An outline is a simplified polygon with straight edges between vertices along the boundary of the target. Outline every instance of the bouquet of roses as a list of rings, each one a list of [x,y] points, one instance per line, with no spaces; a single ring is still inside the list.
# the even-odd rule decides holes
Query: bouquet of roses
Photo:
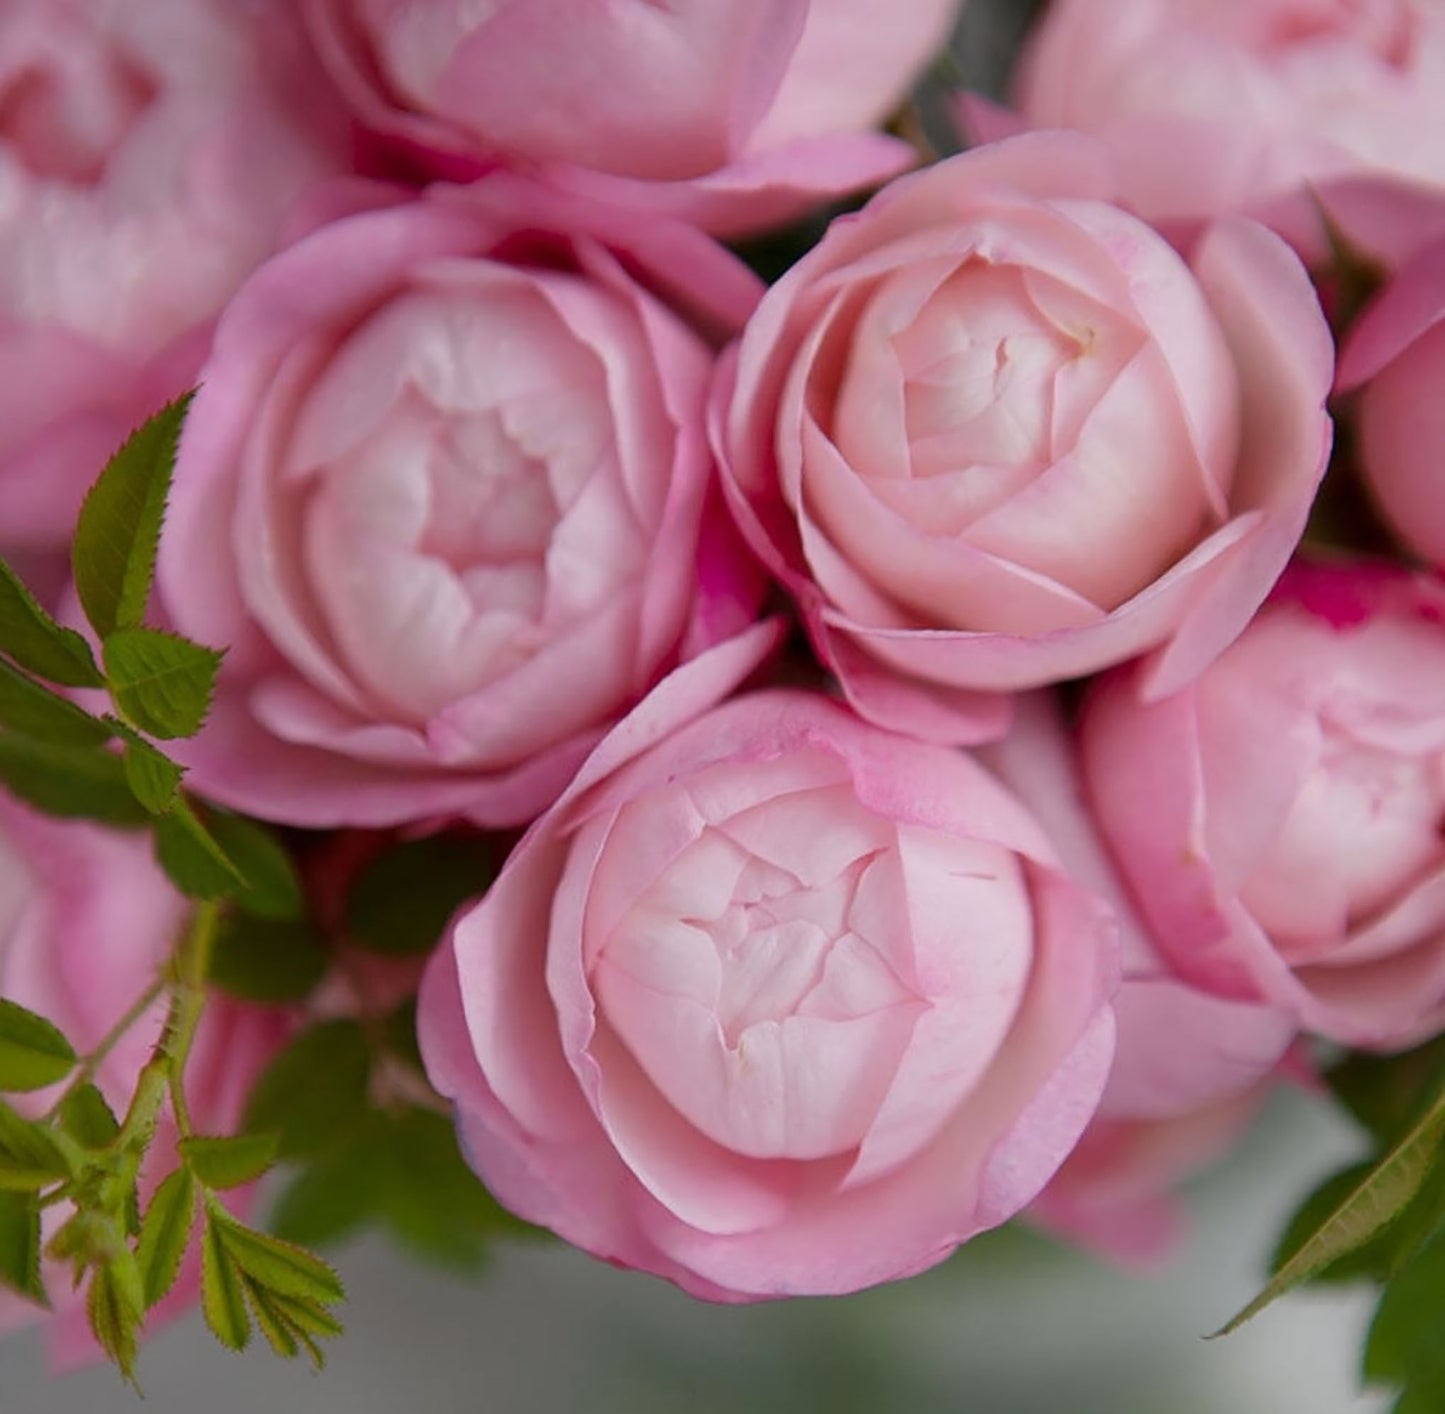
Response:
[[[1382,1288],[1364,1367],[1414,1414],[1445,1402],[1438,1319],[1445,1293],[1445,502],[1445,13],[1438,0],[1054,0],[1029,37],[1007,107],[968,93],[945,100],[960,156],[906,95],[949,38],[956,0],[500,0],[10,0],[0,13],[0,1256],[0,1323],[46,1316],[62,1364],[102,1353],[132,1377],[141,1335],[196,1300],[220,1342],[321,1359],[343,1289],[317,1248],[368,1222],[452,1263],[536,1228],[716,1302],[842,1293],[916,1273],[1016,1216],[1125,1263],[1163,1256],[1179,1228],[1176,1186],[1243,1136],[1274,1085],[1301,1085],[1356,1117],[1369,1152],[1305,1201],[1247,1315],[1304,1280],[1362,1279]]]

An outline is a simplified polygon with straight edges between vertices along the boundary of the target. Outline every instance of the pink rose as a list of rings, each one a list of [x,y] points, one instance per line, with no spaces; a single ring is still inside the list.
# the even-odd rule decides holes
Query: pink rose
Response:
[[[1355,423],[1365,480],[1386,522],[1405,545],[1435,566],[1445,565],[1445,401],[1440,394],[1445,387],[1445,241],[1442,237],[1404,266],[1355,323],[1342,349],[1337,384],[1341,392],[1359,391]]]
[[[155,980],[185,921],[187,906],[152,862],[145,838],[41,817],[0,795],[0,994],[55,1022],[81,1055],[93,1049]],[[287,1024],[283,1014],[213,998],[203,1013],[185,1075],[191,1119],[199,1134],[231,1133],[239,1126],[249,1089],[285,1039]],[[96,1070],[95,1081],[118,1116],[123,1116],[164,1021],[167,1003],[161,999],[124,1035]],[[55,1308],[46,1330],[53,1362],[64,1368],[99,1357],[86,1317],[84,1292],[72,1292],[69,1266],[46,1263],[46,1284]],[[151,1315],[151,1325],[185,1311],[197,1299],[200,1282],[199,1260],[190,1261],[173,1291]],[[173,1120],[165,1111],[141,1181],[153,1184],[175,1165]],[[42,1318],[45,1313],[16,1295],[0,1291],[0,1331]],[[30,1108],[39,1113],[58,1096],[58,1088],[29,1097]],[[226,1196],[244,1209],[249,1192],[237,1189]],[[59,1206],[47,1215],[52,1231],[64,1218]]]
[[[1445,1023],[1445,698],[1445,588],[1389,567],[1296,567],[1242,637],[1192,687],[1162,702],[1144,703],[1136,692],[1145,668],[1122,671],[1098,685],[1085,713],[1081,743],[1087,790],[1115,858],[1159,945],[1182,976],[1217,995],[1284,1006],[1308,1029],[1348,1044],[1394,1049],[1431,1036]]]
[[[525,823],[558,794],[601,733],[676,659],[750,618],[725,518],[706,507],[712,467],[701,422],[713,356],[698,327],[736,328],[757,298],[757,280],[731,256],[693,229],[606,212],[500,173],[471,189],[437,188],[413,201],[339,220],[277,256],[240,291],[223,319],[185,432],[159,564],[164,602],[179,629],[229,649],[213,714],[188,755],[196,788],[250,813],[294,824],[375,826],[454,812],[491,826]]]
[[[247,273],[273,248],[295,203],[319,178],[340,168],[345,152],[326,116],[295,106],[297,46],[283,6],[246,0],[150,0],[128,5],[99,0],[8,0],[0,10],[0,499],[0,545],[54,545],[67,541],[82,492],[129,430],[192,382],[204,350],[205,327]]]
[[[846,1292],[920,1271],[1025,1206],[1060,1163],[1092,1113],[1112,1055],[1113,923],[1104,905],[1063,873],[1033,820],[988,774],[962,754],[868,727],[827,699],[791,691],[761,692],[697,714],[737,678],[715,654],[678,670],[598,750],[567,795],[536,824],[481,903],[459,917],[423,982],[419,1027],[430,1078],[455,1103],[464,1149],[490,1189],[512,1209],[605,1259],[667,1277],[699,1297],[727,1301]]]
[[[978,753],[1041,822],[1069,872],[1110,904],[1122,933],[1123,977],[1114,1005],[1118,1039],[1113,1064],[1098,1110],[1078,1146],[1027,1212],[1030,1219],[1065,1239],[1127,1264],[1157,1264],[1176,1249],[1185,1225],[1176,1193],[1182,1181],[1229,1152],[1251,1124],[1297,1031],[1289,1011],[1267,1003],[1225,999],[1200,990],[1179,975],[1137,914],[1084,799],[1076,747],[1056,705],[1040,693],[1020,700],[1013,729],[1005,740]]]
[[[913,162],[907,144],[870,132],[900,102],[925,64],[946,40],[960,0],[911,0],[905,7],[874,0],[697,0],[661,6],[637,0],[599,6],[591,0],[520,0],[479,6],[456,0],[306,0],[318,49],[364,123],[465,174],[497,160],[535,170],[550,183],[622,205],[640,207],[732,234],[789,219],[819,199],[875,184]]]
[[[1195,220],[1239,211],[1258,215],[1308,207],[1308,188],[1364,174],[1388,174],[1412,183],[1445,188],[1445,147],[1427,137],[1445,130],[1445,9],[1428,0],[1053,0],[1025,50],[1015,86],[1014,101],[1030,127],[1082,129],[1103,139],[1119,161],[1126,203],[1152,221]]]
[[[882,723],[957,742],[997,735],[1005,719],[998,703],[979,702],[976,690],[1008,690],[1076,677],[1165,643],[1149,689],[1162,695],[1188,681],[1237,634],[1279,573],[1301,532],[1329,447],[1330,336],[1302,267],[1286,246],[1263,228],[1235,219],[1212,228],[1188,267],[1154,231],[1109,203],[1113,184],[1102,149],[1082,137],[1049,133],[978,149],[895,182],[856,215],[844,218],[768,292],[721,376],[715,434],[733,507],[755,548],[798,599],[820,655],[836,670],[857,708]]]

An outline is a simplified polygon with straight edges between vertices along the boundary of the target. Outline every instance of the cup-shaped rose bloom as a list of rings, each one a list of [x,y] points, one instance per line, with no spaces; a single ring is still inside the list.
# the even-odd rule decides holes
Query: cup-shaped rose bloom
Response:
[[[1302,529],[1329,442],[1330,337],[1302,267],[1279,239],[1247,221],[1223,222],[1203,238],[1190,268],[1153,230],[1109,203],[1111,176],[1103,150],[1082,137],[1031,135],[955,158],[894,182],[858,214],[842,218],[768,293],[721,372],[715,433],[733,506],[755,548],[799,600],[817,645],[861,711],[932,735],[947,730],[939,708],[954,707],[954,741],[997,730],[998,718],[958,692],[1023,688],[1086,674],[1168,641],[1153,684],[1161,694],[1186,681],[1235,636],[1278,575]],[[909,693],[877,682],[886,671],[917,683],[918,713],[902,716]]]
[[[127,433],[163,402],[191,385],[204,350],[205,328],[240,282],[273,248],[295,206],[322,176],[342,169],[345,152],[328,114],[296,102],[302,37],[280,0],[149,0],[132,6],[103,0],[8,0],[0,9],[0,502],[0,547],[65,545],[83,492]]]
[[[690,0],[681,4],[597,4],[590,0],[518,0],[479,6],[464,0],[306,0],[318,50],[362,121],[459,174],[498,161],[537,172],[554,185],[734,234],[789,219],[817,200],[877,183],[913,163],[906,143],[871,131],[903,99],[917,75],[945,42],[960,0],[912,0],[904,7],[879,0]]]
[[[695,1295],[724,1301],[845,1292],[917,1272],[1026,1205],[1070,1150],[1093,1110],[1113,1051],[1114,922],[1105,905],[1062,872],[1033,820],[985,771],[959,752],[882,732],[824,698],[785,690],[740,697],[670,731],[679,683],[704,660],[679,670],[601,748],[564,799],[535,825],[481,903],[459,917],[423,982],[419,1030],[432,1083],[454,1100],[464,1152],[500,1201],[598,1256],[671,1279]]]
[[[1392,1049],[1432,1035],[1445,1021],[1445,589],[1388,567],[1297,567],[1242,637],[1187,692],[1149,705],[1137,696],[1138,669],[1120,672],[1097,687],[1083,721],[1082,750],[1087,789],[1112,852],[1161,949],[1184,976],[1221,996],[1265,999],[1290,1009],[1306,1028],[1349,1044]]]
[[[145,838],[42,817],[0,794],[0,995],[43,1015],[59,1027],[82,1056],[94,1048],[155,982],[186,921],[187,905],[153,863]],[[285,1039],[288,1024],[283,1014],[213,997],[208,1003],[196,1033],[184,1079],[195,1131],[208,1134],[233,1133],[239,1126],[249,1089]],[[101,1357],[86,1316],[85,1292],[74,1292],[68,1264],[46,1262],[42,1273],[54,1308],[48,1315],[17,1295],[0,1291],[0,1332],[45,1318],[51,1359],[58,1366],[71,1366]],[[126,1113],[138,1076],[162,1030],[167,1008],[162,998],[125,1032],[96,1067],[94,1080],[117,1115]],[[141,1175],[143,1190],[176,1166],[174,1123],[165,1109]],[[199,1298],[200,1268],[198,1257],[185,1265],[175,1288],[151,1314],[148,1328],[185,1310]],[[58,1087],[13,1100],[26,1110],[43,1111],[61,1092]],[[61,1204],[46,1213],[52,1232],[68,1210]],[[250,1190],[232,1190],[227,1203],[245,1208]]]
[[[333,223],[278,255],[239,292],[223,319],[183,438],[159,565],[164,601],[178,628],[202,641],[230,646],[211,719],[187,755],[197,787],[224,802],[269,819],[304,825],[379,825],[455,811],[492,826],[527,822],[560,791],[602,732],[697,638],[735,629],[725,609],[737,585],[728,564],[725,514],[705,515],[712,464],[702,426],[713,351],[696,329],[643,284],[683,286],[699,312],[735,328],[757,297],[756,277],[699,232],[591,208],[499,173],[471,189],[447,188]]]
[[[1119,158],[1127,203],[1151,220],[1200,219],[1241,211],[1260,213],[1307,205],[1309,187],[1365,173],[1387,173],[1414,183],[1445,187],[1445,148],[1422,137],[1445,129],[1445,10],[1429,0],[1053,0],[1025,49],[1014,90],[1014,102],[1030,126],[1079,129],[1099,136]]]
[[[1353,326],[1342,349],[1337,384],[1341,392],[1359,392],[1354,408],[1358,450],[1367,485],[1387,524],[1403,544],[1434,566],[1445,565],[1445,401],[1440,394],[1445,385],[1445,238],[1431,244],[1404,265]]]
[[[1225,1155],[1248,1132],[1298,1029],[1290,1011],[1269,1003],[1225,998],[1200,989],[1179,974],[1138,915],[1084,798],[1076,740],[1055,703],[1044,693],[1021,698],[1009,736],[978,755],[1033,813],[1071,874],[1110,904],[1121,932],[1122,982],[1114,1001],[1116,1048],[1110,1075],[1094,1117],[1077,1147],[1028,1211],[1028,1218],[1056,1235],[1127,1265],[1155,1265],[1175,1252],[1187,1225],[1175,1192],[1184,1180]]]

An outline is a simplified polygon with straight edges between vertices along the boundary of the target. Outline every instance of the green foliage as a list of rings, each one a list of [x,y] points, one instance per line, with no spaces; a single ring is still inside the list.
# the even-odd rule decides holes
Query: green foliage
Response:
[[[305,923],[260,918],[245,914],[232,914],[223,925],[211,965],[210,980],[224,991],[247,1000],[271,1004],[304,999],[320,981],[326,972],[327,957],[314,930]]]
[[[102,1149],[109,1145],[120,1132],[119,1123],[105,1098],[94,1084],[87,1082],[70,1091],[57,1106],[57,1117],[64,1132],[84,1149]]]
[[[177,1169],[160,1184],[147,1207],[140,1231],[136,1254],[142,1278],[145,1306],[149,1310],[165,1297],[173,1286],[192,1235],[196,1206],[196,1183],[190,1168],[184,1166]]]
[[[41,1278],[41,1218],[39,1200],[37,1194],[0,1190],[0,1285],[47,1309],[50,1303]]]
[[[396,956],[422,954],[432,950],[453,913],[461,904],[485,892],[495,874],[495,862],[480,842],[450,835],[440,835],[401,844],[381,854],[359,877],[347,901],[346,932],[360,945],[378,953]]]
[[[117,630],[104,640],[103,654],[107,681],[113,699],[126,720],[145,733],[162,740],[189,737],[199,731],[210,708],[223,653],[162,630],[138,627]]]
[[[304,893],[292,859],[272,830],[245,817],[214,809],[207,818],[211,835],[244,879],[244,886],[233,896],[239,907],[248,913],[270,920],[299,920],[305,912]]]
[[[76,1065],[76,1054],[64,1035],[50,1022],[12,1001],[0,998],[0,1090],[18,1092],[38,1090],[64,1079]]]
[[[296,1166],[272,1213],[271,1226],[279,1236],[309,1246],[329,1246],[365,1227],[380,1227],[413,1253],[449,1267],[468,1270],[481,1265],[492,1240],[536,1233],[499,1206],[463,1161],[450,1119],[419,1106],[385,1098],[386,1091],[413,1065],[415,1047],[410,1006],[366,1029],[354,1022],[330,1022],[306,1032],[263,1078],[252,1100],[248,1123],[283,1129],[282,1155]],[[306,1094],[300,1078],[309,1073],[326,1094]]]
[[[83,818],[122,828],[145,824],[149,816],[132,792],[120,757],[102,748],[62,747],[12,733],[0,733],[0,783],[22,800],[45,813],[62,818]]]
[[[104,719],[124,744],[123,759],[125,780],[137,802],[151,815],[165,815],[175,804],[186,769],[167,757],[128,724],[113,716]]]
[[[58,1135],[44,1125],[25,1119],[7,1105],[0,1103],[0,1189],[23,1191],[38,1191],[48,1185],[71,1177],[73,1173],[72,1157]]]
[[[304,1249],[239,1223],[213,1201],[207,1205],[203,1253],[203,1308],[208,1324],[221,1342],[234,1349],[244,1348],[251,1335],[251,1315],[277,1354],[293,1358],[304,1346],[318,1367],[324,1362],[314,1337],[335,1335],[341,1330],[327,1308],[344,1299],[344,1290],[333,1269]]]
[[[278,1136],[271,1134],[243,1134],[232,1136],[191,1136],[181,1140],[178,1147],[185,1164],[201,1183],[212,1190],[226,1190],[250,1183],[261,1177],[274,1163],[278,1146]]]
[[[279,1134],[278,1158],[289,1159],[320,1153],[345,1138],[367,1112],[371,1058],[365,1033],[358,1022],[338,1019],[317,1025],[302,1033],[265,1070],[250,1097],[246,1117],[246,1129]]]
[[[105,684],[89,647],[82,635],[60,625],[45,611],[8,564],[0,559],[0,652],[21,668],[49,682],[71,687],[100,687]]]
[[[88,494],[82,508],[72,548],[72,566],[77,590],[87,617],[101,638],[142,623],[153,579],[157,548],[181,430],[193,395],[188,394],[164,408],[135,431],[112,458]]]
[[[154,823],[154,844],[156,858],[177,888],[190,897],[204,901],[227,899],[244,890],[246,881],[212,836],[206,825],[184,799],[178,799],[169,811]]]
[[[0,660],[0,726],[38,741],[62,747],[85,747],[101,745],[110,739],[112,732],[109,726],[50,689]]]
[[[1221,1334],[1234,1330],[1288,1290],[1319,1275],[1349,1253],[1363,1246],[1400,1214],[1420,1190],[1433,1163],[1439,1159],[1440,1135],[1445,1125],[1445,1090],[1441,1090],[1413,1127],[1339,1199],[1277,1269],[1262,1291],[1222,1329]]]

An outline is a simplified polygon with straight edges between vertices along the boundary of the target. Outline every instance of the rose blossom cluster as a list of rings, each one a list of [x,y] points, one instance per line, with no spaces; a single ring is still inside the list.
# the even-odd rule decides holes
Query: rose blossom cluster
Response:
[[[1445,404],[1445,147],[1417,139],[1443,118],[1445,13],[1429,3],[1055,1],[1029,42],[1010,109],[965,99],[962,124],[985,142],[927,165],[883,124],[946,40],[957,4],[837,0],[591,4],[576,0],[246,0],[19,0],[0,19],[0,549],[38,571],[62,615],[69,591],[55,561],[84,486],[119,437],[164,400],[198,383],[179,449],[156,580],[166,625],[226,652],[206,727],[175,752],[199,797],[274,825],[312,831],[493,832],[513,844],[498,877],[455,915],[421,983],[417,1027],[429,1083],[452,1107],[464,1157],[502,1204],[596,1255],[722,1302],[846,1292],[920,1271],[1016,1214],[1123,1261],[1160,1257],[1178,1228],[1177,1184],[1237,1141],[1282,1078],[1310,1083],[1308,1038],[1390,1053],[1445,1027]],[[0,987],[93,1044],[163,958],[186,912],[139,844],[0,801]],[[197,1045],[193,1102],[220,1133],[293,1018],[283,1010],[225,1004]],[[883,184],[767,285],[725,244]],[[145,1022],[105,1063],[119,1108],[154,1036]],[[1379,524],[1348,514],[1357,481]]]

